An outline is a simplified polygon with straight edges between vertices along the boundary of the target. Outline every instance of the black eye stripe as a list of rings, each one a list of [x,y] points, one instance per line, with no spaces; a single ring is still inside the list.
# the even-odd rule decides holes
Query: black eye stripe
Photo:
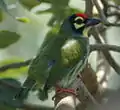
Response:
[[[78,19],[74,22],[78,23],[76,24],[80,24],[84,21],[82,19]]]

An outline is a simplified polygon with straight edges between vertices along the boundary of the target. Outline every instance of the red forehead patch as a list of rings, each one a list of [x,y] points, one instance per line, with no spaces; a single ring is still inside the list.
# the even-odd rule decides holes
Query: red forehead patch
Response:
[[[77,13],[76,16],[79,16],[83,18],[87,18],[89,17],[85,14],[81,13]]]

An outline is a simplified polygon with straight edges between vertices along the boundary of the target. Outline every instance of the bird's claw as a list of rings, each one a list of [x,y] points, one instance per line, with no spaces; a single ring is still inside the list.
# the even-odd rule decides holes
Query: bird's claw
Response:
[[[56,93],[52,98],[53,101],[55,98],[56,97],[60,94],[63,93],[69,93],[75,96],[77,96],[76,90],[67,88],[57,88],[56,86]]]

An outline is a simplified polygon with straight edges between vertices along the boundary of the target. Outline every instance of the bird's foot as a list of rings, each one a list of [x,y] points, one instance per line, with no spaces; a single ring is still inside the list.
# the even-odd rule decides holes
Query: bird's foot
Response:
[[[52,100],[54,100],[56,96],[57,96],[62,93],[67,93],[71,94],[75,96],[77,96],[76,90],[69,88],[64,88],[56,87],[56,93],[52,98]]]

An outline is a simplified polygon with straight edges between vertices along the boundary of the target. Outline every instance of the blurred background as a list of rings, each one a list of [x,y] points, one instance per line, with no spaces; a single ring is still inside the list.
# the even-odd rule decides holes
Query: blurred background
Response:
[[[65,17],[75,12],[84,12],[85,10],[85,1],[83,0],[58,0],[60,1],[54,0],[3,0],[7,6],[8,8],[9,13],[4,10],[5,7],[4,7],[1,2],[0,19],[0,31],[4,30],[12,32],[16,32],[20,37],[16,42],[4,48],[0,48],[0,58],[1,62],[10,60],[12,62],[24,60],[27,60],[34,57],[35,56],[47,33],[51,30],[53,26],[59,26],[62,21],[63,21]],[[105,81],[103,84],[104,87],[110,89],[114,91],[120,87],[120,77],[107,63],[107,71],[109,75],[107,77],[107,84]],[[105,35],[106,39],[106,42],[109,44],[120,45],[120,27],[108,27]],[[32,102],[32,104],[40,104],[40,103],[46,106],[53,107],[54,105],[53,101],[51,101],[51,96],[50,99],[43,103],[43,102],[38,101],[37,97],[34,96],[34,94],[30,94],[32,95],[28,98],[29,102]],[[98,62],[96,59],[97,59],[97,54],[98,53],[94,52],[89,56],[89,61],[93,69],[96,71],[96,66]],[[120,53],[110,52],[117,63],[120,65]],[[30,20],[26,23],[15,20],[14,17],[25,17]],[[119,5],[120,1],[118,0],[109,0],[110,3]],[[93,37],[92,38],[91,36],[90,41],[91,44],[96,43]],[[19,79],[23,82],[25,78],[24,76],[25,74],[22,76],[17,78]],[[99,77],[103,77],[101,76],[105,73],[101,70],[98,76]],[[99,13],[95,7],[94,8],[94,14],[99,14]],[[115,19],[116,18],[112,17],[111,16],[110,21],[114,21]],[[98,0],[101,7],[103,8],[103,6],[99,0]],[[8,40],[13,38],[10,35]],[[22,72],[26,73],[25,71]],[[4,42],[6,41],[1,41]]]

